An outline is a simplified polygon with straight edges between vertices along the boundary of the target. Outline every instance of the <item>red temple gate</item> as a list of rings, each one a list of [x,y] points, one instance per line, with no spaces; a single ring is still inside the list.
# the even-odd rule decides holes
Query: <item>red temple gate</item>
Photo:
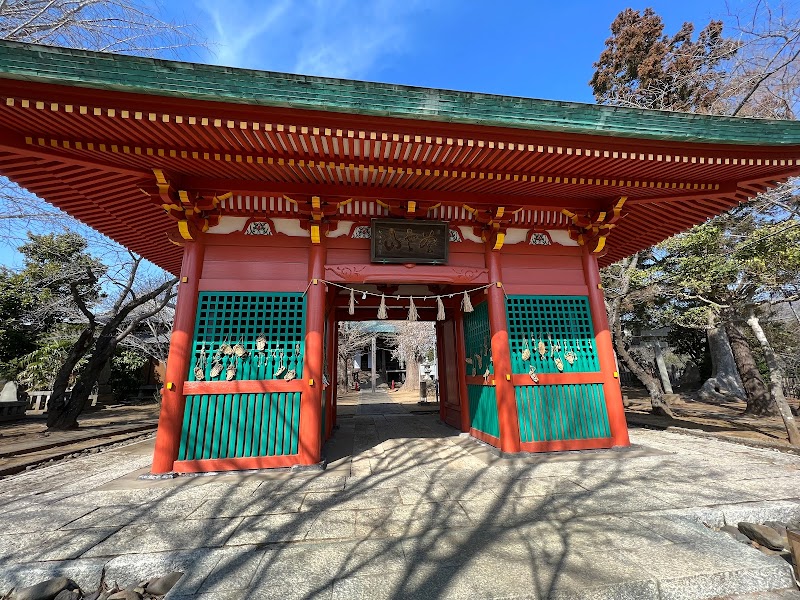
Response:
[[[408,296],[414,297],[421,318],[435,320],[440,297],[447,317],[437,324],[442,391],[441,420],[509,453],[608,447],[629,444],[598,268],[649,246],[800,173],[800,123],[734,119],[554,102],[248,71],[0,42],[0,173],[181,278],[152,472],[261,468],[316,463],[336,421],[335,379],[336,324],[349,316],[349,289],[372,294],[356,308],[358,318],[375,319],[380,294],[386,296],[389,319],[406,318]],[[377,218],[406,223],[446,222],[448,256],[445,264],[383,264],[372,261],[370,223]],[[470,292],[471,311],[462,309],[464,291]]]

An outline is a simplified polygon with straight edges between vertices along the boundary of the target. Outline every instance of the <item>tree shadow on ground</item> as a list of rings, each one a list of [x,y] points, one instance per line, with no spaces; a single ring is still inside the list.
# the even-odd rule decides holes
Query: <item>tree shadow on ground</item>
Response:
[[[674,508],[664,481],[687,477],[684,467],[664,452],[643,457],[635,469],[626,467],[626,454],[569,453],[555,457],[498,458],[474,440],[459,437],[458,432],[437,422],[436,416],[392,412],[363,414],[340,420],[340,428],[326,448],[348,439],[351,459],[325,472],[279,472],[220,475],[115,485],[113,481],[131,468],[101,454],[52,471],[45,486],[28,476],[6,506],[2,522],[18,524],[0,536],[13,544],[0,544],[0,560],[50,561],[47,568],[67,575],[81,563],[98,571],[105,565],[108,576],[145,579],[172,570],[186,571],[173,596],[207,593],[230,598],[299,598],[334,597],[403,598],[486,597],[520,595],[545,598],[567,595],[584,586],[611,590],[632,578],[652,586],[641,564],[618,564],[629,545],[672,543],[649,528],[647,511]],[[30,570],[13,581],[18,585],[36,583],[43,571]]]

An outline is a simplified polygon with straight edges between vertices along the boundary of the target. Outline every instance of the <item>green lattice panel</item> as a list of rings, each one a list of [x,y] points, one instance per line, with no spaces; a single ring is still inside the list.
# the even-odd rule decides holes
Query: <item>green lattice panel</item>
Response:
[[[602,384],[568,384],[566,385],[545,385],[517,386],[515,389],[520,428],[520,434],[522,442],[533,442],[563,440],[574,440],[611,437]]]
[[[179,460],[190,460],[285,455],[297,454],[300,408],[300,392],[288,393],[208,395],[195,395],[187,396],[179,454]]]
[[[474,312],[464,314],[465,349],[468,359],[466,370],[468,376],[484,376],[486,369],[493,373],[493,366],[491,362],[491,338],[488,314],[488,303],[484,302],[474,307]],[[468,393],[471,427],[477,430],[499,438],[498,415],[495,388],[487,385],[467,385]]]
[[[493,366],[491,362],[491,339],[488,315],[488,303],[484,302],[474,307],[474,312],[464,314],[465,347],[467,358],[466,372],[468,376],[484,376],[487,366],[493,374]]]
[[[486,385],[467,385],[468,392],[470,415],[470,426],[477,430],[499,438],[499,427],[497,405],[495,387]]]
[[[513,295],[507,297],[506,303],[510,350],[513,373],[528,373],[532,364],[538,373],[558,373],[555,357],[561,358],[565,373],[576,372],[595,372],[600,370],[595,347],[594,332],[588,299],[584,296],[529,296]],[[529,360],[523,360],[526,339],[531,356]],[[541,340],[545,345],[546,353],[541,357],[537,347]],[[571,365],[565,356],[570,352],[574,353],[575,359]]]
[[[196,381],[194,369],[197,365],[204,369],[204,381],[223,381],[227,379],[228,368],[233,362],[236,366],[235,380],[252,380],[279,379],[292,369],[298,378],[302,378],[305,324],[305,300],[303,294],[291,293],[258,293],[204,292],[199,295],[194,341],[194,360],[187,375],[190,381]],[[223,355],[218,358],[223,368],[217,376],[211,377],[216,352],[224,342],[232,346],[241,343],[247,351],[247,356]],[[256,340],[263,333],[267,341],[266,351],[257,351]],[[205,347],[206,359],[200,363],[201,352]]]

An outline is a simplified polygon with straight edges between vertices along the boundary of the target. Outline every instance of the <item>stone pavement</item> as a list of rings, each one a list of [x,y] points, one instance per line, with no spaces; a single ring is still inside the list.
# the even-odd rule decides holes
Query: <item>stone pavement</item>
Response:
[[[69,575],[86,588],[96,587],[103,567],[107,579],[124,585],[178,569],[187,574],[167,597],[216,599],[307,598],[450,598],[677,599],[708,598],[790,588],[793,584],[789,565],[779,557],[765,555],[707,527],[747,520],[787,519],[800,514],[800,457],[667,432],[634,429],[632,449],[501,459],[484,446],[437,422],[434,414],[412,414],[385,394],[374,394],[340,422],[340,428],[326,448],[330,467],[324,472],[239,473],[156,481],[137,479],[148,470],[153,442],[134,444],[0,480],[0,593],[59,574]],[[768,597],[791,599],[791,591]]]

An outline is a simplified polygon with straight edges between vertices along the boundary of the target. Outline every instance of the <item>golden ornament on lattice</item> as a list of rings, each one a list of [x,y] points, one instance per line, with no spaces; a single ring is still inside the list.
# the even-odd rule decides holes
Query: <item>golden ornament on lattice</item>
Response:
[[[259,334],[256,340],[256,348],[259,352],[263,352],[267,345],[267,338],[263,332]]]
[[[214,362],[212,364],[210,372],[210,377],[213,378],[219,376],[223,369],[223,366],[221,362],[215,358]]]
[[[236,375],[237,369],[236,361],[232,361],[228,366],[226,370],[226,381],[230,381],[234,379]]]

